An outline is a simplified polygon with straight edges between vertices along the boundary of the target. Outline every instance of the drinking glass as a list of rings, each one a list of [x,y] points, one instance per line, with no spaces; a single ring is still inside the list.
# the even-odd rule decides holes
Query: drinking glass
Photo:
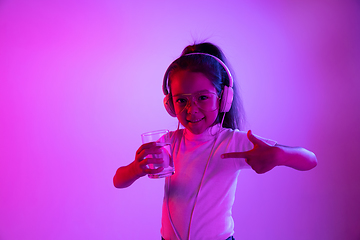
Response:
[[[158,158],[162,158],[164,162],[161,164],[148,164],[149,169],[156,169],[163,166],[164,170],[162,172],[154,174],[148,174],[148,177],[153,179],[162,178],[173,175],[175,171],[174,166],[173,160],[171,154],[170,147],[171,147],[169,139],[169,131],[167,130],[158,130],[154,131],[148,132],[142,134],[141,136],[142,140],[142,143],[155,142],[157,143],[157,146],[161,146],[161,153],[159,154],[151,154],[146,157]]]

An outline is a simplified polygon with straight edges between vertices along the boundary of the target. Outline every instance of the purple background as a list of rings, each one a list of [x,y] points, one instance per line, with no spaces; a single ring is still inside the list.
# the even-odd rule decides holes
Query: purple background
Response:
[[[133,161],[135,152],[141,143],[140,133],[165,128],[175,130],[177,122],[166,113],[162,104],[162,77],[169,63],[176,58],[184,47],[196,40],[206,40],[216,43],[224,50],[241,86],[248,122],[246,128],[261,136],[277,140],[281,144],[305,147],[315,152],[318,158],[318,167],[308,172],[301,172],[281,166],[261,176],[250,170],[244,170],[240,175],[234,212],[236,239],[317,240],[360,240],[360,126],[360,1],[336,0],[320,0],[270,1],[266,0],[222,1],[136,1],[2,0],[0,4],[0,240],[35,239],[71,240],[84,239],[159,239],[163,180],[152,180],[144,177],[127,189],[115,189],[112,184],[112,178],[117,168]]]

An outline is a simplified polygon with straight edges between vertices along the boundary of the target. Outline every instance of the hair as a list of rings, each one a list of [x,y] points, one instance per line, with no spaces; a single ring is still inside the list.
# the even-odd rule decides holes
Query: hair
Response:
[[[219,113],[217,118],[214,123],[215,124],[220,123],[224,115],[225,114],[225,119],[224,117],[223,127],[234,129],[242,129],[243,125],[245,122],[245,115],[243,105],[238,90],[237,83],[234,78],[234,75],[229,66],[223,53],[219,47],[209,42],[205,42],[203,43],[190,45],[184,48],[180,57],[173,62],[168,68],[165,74],[164,80],[163,90],[171,95],[171,90],[170,86],[171,82],[171,78],[177,71],[186,70],[193,72],[201,72],[213,83],[219,97],[225,85],[229,87],[229,77],[225,70],[217,60],[209,56],[199,54],[193,55],[186,55],[192,53],[206,53],[216,57],[223,61],[233,75],[233,91],[234,89],[233,101],[230,110],[226,114],[223,112]],[[173,105],[171,96],[169,99],[169,103]]]

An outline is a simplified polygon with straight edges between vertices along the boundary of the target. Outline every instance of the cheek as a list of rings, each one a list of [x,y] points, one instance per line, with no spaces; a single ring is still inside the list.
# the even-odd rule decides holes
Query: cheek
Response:
[[[186,121],[186,114],[183,112],[180,113],[176,115],[178,116],[176,116],[179,122],[183,124],[183,126]]]
[[[213,120],[215,121],[218,117],[218,113],[216,112],[213,116]]]
[[[213,111],[215,112],[209,113],[207,115],[207,120],[209,124],[213,124],[216,120],[218,116],[218,112],[217,111]]]

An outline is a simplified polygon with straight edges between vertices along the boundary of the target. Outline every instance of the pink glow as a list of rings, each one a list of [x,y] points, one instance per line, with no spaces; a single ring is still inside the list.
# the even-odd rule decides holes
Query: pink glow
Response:
[[[360,176],[359,172],[360,120],[360,5],[355,1],[260,1],[157,1],[5,1],[0,2],[0,240],[32,239],[160,239],[160,226],[163,180],[141,179],[128,189],[115,189],[112,184],[112,177],[118,167],[130,163],[141,142],[140,133],[158,129],[175,129],[177,122],[167,114],[162,104],[162,77],[169,63],[193,40],[208,40],[222,47],[232,66],[240,83],[248,120],[248,126],[254,133],[288,145],[300,145],[317,153],[319,164],[314,170],[305,173],[279,167],[264,175],[258,175],[250,170],[244,171],[240,174],[236,203],[233,209],[236,239],[316,240],[321,239],[360,239]]]

